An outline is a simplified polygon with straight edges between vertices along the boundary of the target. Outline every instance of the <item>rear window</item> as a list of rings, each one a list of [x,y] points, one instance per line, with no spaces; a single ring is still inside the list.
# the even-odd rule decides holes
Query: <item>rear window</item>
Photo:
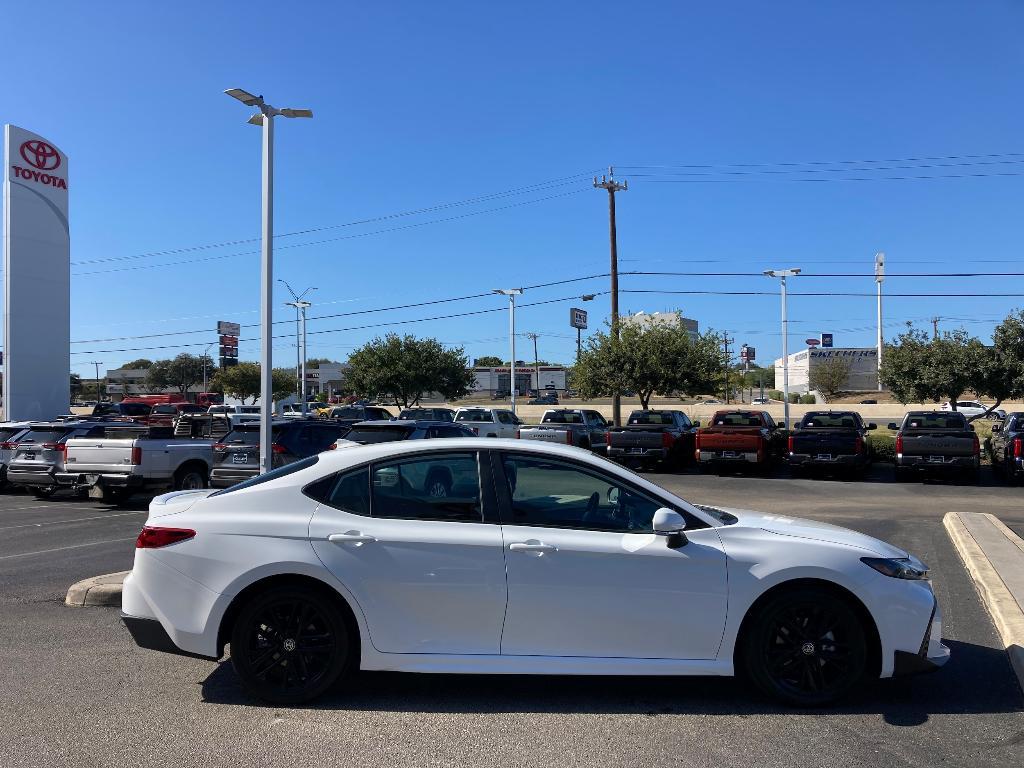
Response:
[[[19,427],[17,428],[0,428],[0,441],[5,441],[14,436],[24,431],[24,427]]]
[[[371,444],[405,440],[413,430],[405,426],[367,427],[361,427],[357,426],[344,435],[344,439],[363,444]]]
[[[463,422],[493,422],[492,414],[488,411],[460,411],[456,416],[456,421]]]
[[[354,408],[341,408],[333,410],[330,414],[332,418],[362,418],[363,414],[362,409]]]
[[[173,415],[177,413],[177,408],[172,405],[158,405],[153,408],[152,413],[158,415],[164,414]]]
[[[234,444],[257,445],[259,441],[260,430],[258,429],[234,429],[227,433],[221,441],[223,444]],[[272,439],[276,440],[280,434],[280,428],[276,426],[272,428]]]
[[[673,423],[673,418],[671,413],[648,412],[631,415],[628,423],[632,425],[648,424],[657,425],[665,425]]]
[[[542,423],[581,424],[584,422],[582,414],[570,411],[554,411],[544,415]]]
[[[432,410],[419,408],[421,409],[407,409],[402,411],[399,415],[398,420],[427,420],[435,418]]]
[[[33,442],[37,443],[56,442],[67,436],[70,432],[69,430],[38,430],[32,429],[22,437],[20,442]]]
[[[857,420],[853,415],[837,413],[833,414],[825,413],[812,413],[806,415],[801,423],[801,428],[857,428]]]
[[[307,458],[301,459],[232,486],[215,492],[209,495],[212,497],[254,486],[289,475],[315,465],[319,458],[316,454]]]
[[[758,416],[737,412],[729,413],[716,414],[714,418],[714,426],[731,426],[754,427],[761,427],[762,423]]]
[[[966,418],[961,414],[943,413],[914,414],[909,416],[905,425],[908,429],[961,429],[965,430],[968,428]]]

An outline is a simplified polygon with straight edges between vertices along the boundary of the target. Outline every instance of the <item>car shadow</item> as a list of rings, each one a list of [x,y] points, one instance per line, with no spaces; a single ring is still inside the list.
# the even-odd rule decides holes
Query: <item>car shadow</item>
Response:
[[[936,673],[914,678],[875,681],[835,707],[820,709],[800,709],[780,705],[764,698],[739,679],[710,677],[631,677],[419,674],[390,672],[359,672],[318,700],[300,708],[315,710],[457,713],[513,713],[632,714],[653,716],[662,714],[737,715],[789,714],[819,716],[823,714],[880,714],[890,725],[911,726],[922,724],[933,714],[967,714],[1021,711],[1024,701],[1004,650],[947,640],[953,655],[950,665]],[[223,705],[268,706],[244,693],[228,661],[224,661],[200,684],[204,702]]]
[[[917,484],[954,487],[1004,487],[1008,486],[992,473],[990,466],[982,466],[977,483],[955,474],[911,476],[907,481],[896,481],[892,463],[874,463],[863,476],[852,476],[848,473],[823,470],[809,470],[795,476],[787,466],[774,467],[768,472],[756,472],[744,469],[726,467],[721,470],[709,469],[698,471],[691,466],[683,470],[674,472],[662,470],[641,473],[648,478],[664,475],[670,477],[701,476],[715,476],[729,478],[747,478],[784,481],[801,480],[824,482],[871,483],[901,485],[911,487]]]

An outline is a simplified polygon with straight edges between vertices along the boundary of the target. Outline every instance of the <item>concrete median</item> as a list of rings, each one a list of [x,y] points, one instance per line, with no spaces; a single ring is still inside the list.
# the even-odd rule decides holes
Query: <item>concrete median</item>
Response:
[[[120,606],[121,600],[123,581],[130,571],[124,571],[89,578],[72,585],[68,590],[65,601],[66,605],[72,607],[101,606]]]
[[[991,617],[1021,686],[1024,690],[1024,541],[992,514],[951,512],[945,515],[943,523],[974,582]]]

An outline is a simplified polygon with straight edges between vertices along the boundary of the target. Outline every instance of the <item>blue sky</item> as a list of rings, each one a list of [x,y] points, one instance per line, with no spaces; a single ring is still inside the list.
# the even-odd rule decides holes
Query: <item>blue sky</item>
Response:
[[[298,289],[314,285],[309,354],[343,359],[351,349],[388,329],[436,337],[476,355],[507,353],[507,316],[503,311],[427,322],[436,315],[505,307],[500,296],[323,320],[312,318],[569,279],[608,271],[607,196],[590,187],[590,176],[612,162],[631,188],[618,197],[620,270],[759,273],[769,267],[870,274],[874,251],[887,251],[889,272],[1018,272],[1024,177],[1020,81],[1024,6],[1017,2],[561,3],[49,3],[43,33],[37,3],[8,0],[6,17],[26,20],[23,32],[5,35],[6,74],[0,80],[0,119],[46,135],[70,155],[72,250],[72,340],[72,369],[89,375],[93,359],[110,368],[126,360],[203,351],[217,319],[258,323],[258,242],[184,250],[259,237],[259,130],[245,124],[248,111],[221,91],[242,86],[281,106],[311,107],[315,118],[277,123],[276,232],[331,228],[277,240],[276,272]],[[756,348],[762,362],[779,352],[778,297],[622,293],[622,310],[677,310]],[[871,297],[793,297],[791,346],[821,331],[835,331],[837,345],[873,345],[875,306]],[[985,339],[1021,297],[889,298],[887,336],[903,321],[942,316],[941,328],[962,326]],[[530,290],[522,304],[562,299],[518,312],[519,330],[539,332],[540,357],[571,362],[576,341],[567,319],[572,296],[608,289],[604,278]],[[625,276],[621,289],[664,291],[774,291],[778,285],[763,277]],[[1024,293],[1023,278],[889,279],[887,292]],[[804,278],[792,283],[793,292],[873,292],[872,278]],[[352,223],[510,191],[506,196],[361,224]],[[607,295],[588,304],[592,328],[608,316]],[[243,332],[242,357],[256,357],[258,328]],[[292,340],[275,342],[278,364],[294,361]],[[293,318],[280,285],[276,320]],[[892,180],[888,177],[966,175],[972,177]]]

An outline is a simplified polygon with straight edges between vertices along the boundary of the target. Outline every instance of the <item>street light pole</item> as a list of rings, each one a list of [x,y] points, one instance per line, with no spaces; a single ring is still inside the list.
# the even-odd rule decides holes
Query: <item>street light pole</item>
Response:
[[[790,425],[789,408],[788,353],[787,291],[787,278],[798,275],[801,271],[800,267],[781,270],[768,270],[763,273],[767,276],[780,278],[781,284],[781,315],[782,337],[783,379],[784,417],[785,427],[788,431]]]
[[[209,349],[213,346],[213,342],[205,348],[203,355],[203,391],[205,394],[208,390],[208,378],[207,373],[208,355]]]
[[[258,113],[251,116],[248,122],[263,128],[262,153],[261,305],[261,374],[260,467],[262,473],[272,468],[272,411],[273,407],[272,360],[273,216],[273,136],[274,116],[312,118],[312,111],[307,109],[278,109],[266,103],[262,96],[256,96],[237,87],[224,92],[247,106],[258,108]]]
[[[883,388],[881,380],[881,368],[883,351],[882,290],[882,284],[884,280],[884,266],[885,256],[884,252],[878,252],[875,256],[875,277],[877,288],[877,374],[878,378],[877,389],[881,392]]]
[[[101,400],[100,387],[99,366],[104,363],[101,361],[93,361],[95,368],[95,380],[96,392],[97,396],[96,399],[98,403]]]
[[[515,380],[516,364],[515,341],[515,297],[523,293],[523,288],[512,288],[510,289],[494,289],[494,293],[508,296],[510,304],[510,353],[511,357],[510,364],[510,395],[511,409],[514,415],[516,410],[516,385]]]
[[[620,323],[618,301],[617,227],[616,218],[615,192],[628,190],[628,182],[619,183],[613,179],[613,167],[609,167],[607,175],[603,175],[600,182],[594,176],[593,187],[605,189],[608,193],[609,199],[610,270],[611,312],[611,326],[612,336],[615,342],[619,342],[619,329]],[[621,394],[616,390],[613,394],[613,423],[616,427],[621,426]]]
[[[285,306],[293,306],[296,310],[296,340],[297,362],[296,368],[297,390],[301,400],[301,412],[304,417],[307,413],[306,378],[306,333],[305,329],[306,309],[311,306],[311,302],[302,299],[306,294],[318,288],[311,286],[306,288],[302,293],[297,295],[288,282],[282,279],[277,280],[284,284],[293,298],[293,302],[286,302]]]

